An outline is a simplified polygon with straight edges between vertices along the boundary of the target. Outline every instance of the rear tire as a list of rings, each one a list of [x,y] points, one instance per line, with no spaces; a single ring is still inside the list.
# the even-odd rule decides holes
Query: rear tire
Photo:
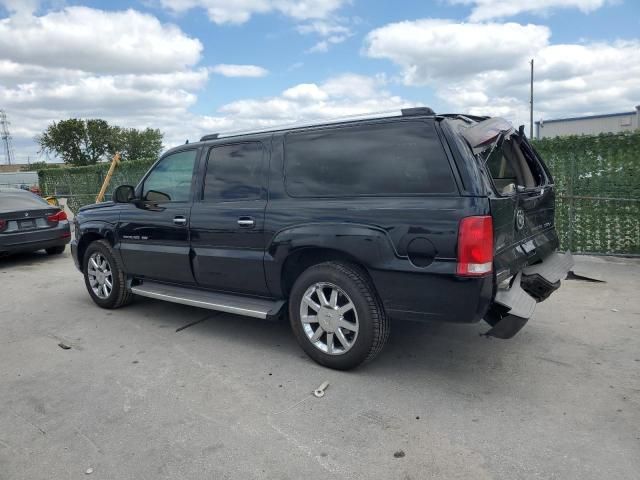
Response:
[[[333,369],[346,370],[353,368],[376,357],[385,344],[389,334],[389,322],[381,302],[366,272],[359,265],[337,262],[327,262],[310,267],[299,276],[292,289],[289,301],[289,314],[291,326],[298,342],[305,352],[319,364]]]
[[[57,255],[62,254],[65,250],[65,245],[61,245],[61,246],[52,247],[45,250],[48,255]]]
[[[99,240],[91,243],[86,249],[83,260],[83,272],[86,287],[92,299],[98,306],[108,309],[115,309],[130,303],[133,298],[133,294],[127,287],[127,277],[122,265],[113,253],[111,246],[106,240]]]

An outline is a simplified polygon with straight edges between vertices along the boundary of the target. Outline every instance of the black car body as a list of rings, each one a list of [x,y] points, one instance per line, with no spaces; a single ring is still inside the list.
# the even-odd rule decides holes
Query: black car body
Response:
[[[200,142],[181,146],[166,152],[136,187],[125,187],[116,192],[116,201],[81,208],[72,249],[78,268],[93,272],[86,285],[100,306],[120,306],[115,300],[100,301],[102,270],[86,261],[89,246],[101,239],[117,268],[108,270],[112,282],[119,269],[125,285],[116,291],[123,304],[131,293],[259,317],[278,316],[287,300],[294,330],[304,349],[318,362],[337,368],[349,368],[375,355],[387,337],[389,319],[431,320],[470,323],[485,319],[494,327],[490,333],[506,339],[516,333],[533,313],[533,308],[555,289],[572,264],[571,256],[556,254],[559,243],[554,226],[554,187],[550,173],[522,133],[503,120],[453,115],[435,115],[428,109],[409,109],[398,115],[227,136],[209,135]],[[374,329],[354,333],[342,314],[347,304],[355,305],[348,320]],[[345,347],[358,341],[372,343],[357,355]],[[309,290],[297,284],[308,276]],[[107,257],[96,257],[97,265]],[[362,293],[361,308],[356,302]]]
[[[37,251],[44,248],[49,254],[58,254],[63,252],[66,244],[71,240],[70,226],[65,212],[58,207],[51,205],[40,197],[28,191],[10,188],[0,188],[0,255],[21,252]]]

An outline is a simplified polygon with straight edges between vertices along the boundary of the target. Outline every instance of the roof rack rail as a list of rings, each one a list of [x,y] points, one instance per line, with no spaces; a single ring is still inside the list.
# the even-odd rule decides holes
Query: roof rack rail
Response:
[[[435,113],[430,107],[416,107],[397,110],[350,115],[332,119],[318,119],[314,121],[302,121],[288,124],[265,127],[249,130],[240,130],[206,135],[202,137],[200,141],[205,141],[248,134],[277,132],[279,131],[292,129],[335,124],[359,120],[378,119],[389,117],[430,115],[435,115]]]
[[[200,141],[204,141],[213,140],[219,138],[220,134],[219,133],[215,133],[213,134],[209,134],[202,137],[201,137]]]
[[[401,110],[402,115],[405,116],[432,115],[436,115],[435,114],[434,110],[429,107],[415,107],[411,108],[405,108]]]

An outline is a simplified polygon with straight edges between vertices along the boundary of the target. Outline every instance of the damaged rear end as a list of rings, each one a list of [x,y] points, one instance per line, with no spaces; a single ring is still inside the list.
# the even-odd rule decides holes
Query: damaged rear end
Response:
[[[465,118],[449,121],[453,130],[463,137],[472,155],[488,195],[493,225],[493,270],[495,279],[493,301],[484,319],[493,327],[486,334],[499,338],[511,338],[524,326],[534,313],[537,303],[544,301],[556,290],[574,264],[571,254],[558,252],[559,242],[554,223],[555,205],[555,195],[553,179],[547,167],[524,135],[522,126],[517,132],[505,119],[493,118],[477,121]]]

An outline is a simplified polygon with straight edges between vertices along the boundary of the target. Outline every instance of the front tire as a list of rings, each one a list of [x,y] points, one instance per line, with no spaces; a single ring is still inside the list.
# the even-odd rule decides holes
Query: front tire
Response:
[[[88,246],[84,255],[83,266],[85,285],[92,299],[98,306],[108,309],[115,309],[127,304],[132,300],[133,295],[127,287],[126,276],[121,264],[116,258],[110,245],[106,240],[97,240]]]
[[[358,265],[338,262],[325,262],[311,267],[302,273],[293,286],[289,301],[289,315],[292,328],[298,342],[305,352],[319,364],[338,370],[348,370],[373,359],[382,349],[389,335],[389,321],[379,298],[366,272]]]

